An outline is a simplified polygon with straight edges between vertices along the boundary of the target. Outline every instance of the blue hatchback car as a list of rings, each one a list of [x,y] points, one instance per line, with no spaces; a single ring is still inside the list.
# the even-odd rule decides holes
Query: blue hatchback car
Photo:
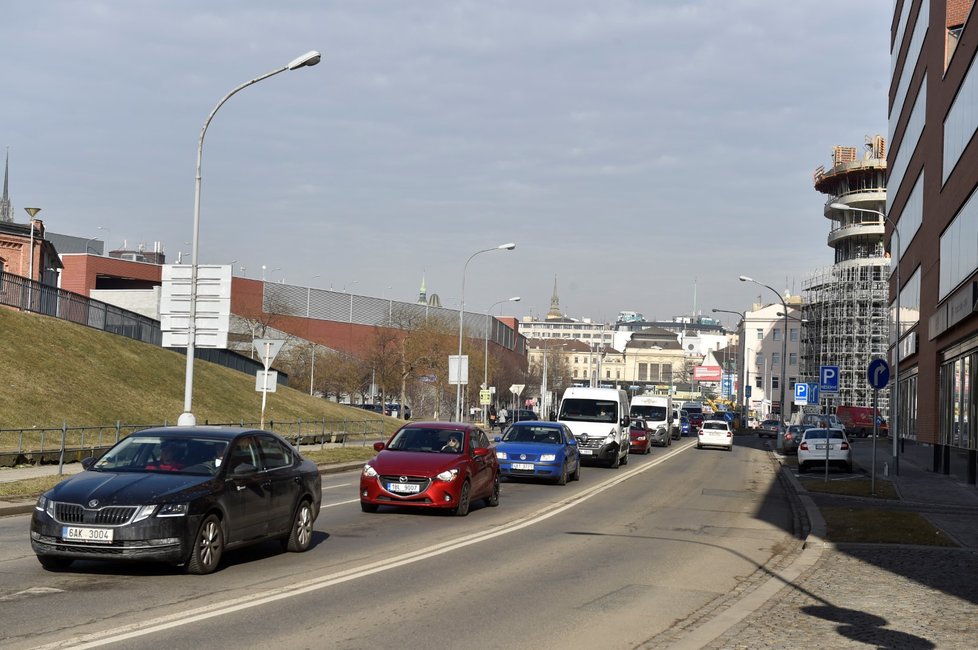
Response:
[[[502,435],[495,438],[496,446],[496,454],[500,467],[500,475],[509,477],[548,479],[559,485],[564,485],[569,481],[579,480],[580,472],[580,455],[576,440],[570,430],[562,423],[546,421],[521,421],[512,424]]]

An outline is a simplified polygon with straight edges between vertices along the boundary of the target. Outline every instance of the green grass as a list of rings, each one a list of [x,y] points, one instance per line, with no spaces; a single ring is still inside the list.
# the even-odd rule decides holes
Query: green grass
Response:
[[[864,508],[823,507],[819,509],[826,522],[828,541],[834,542],[883,543],[946,546],[958,546],[917,512],[889,511]]]
[[[0,429],[71,427],[123,424],[174,424],[183,410],[186,357],[173,351],[53,318],[0,309],[0,329],[7,344],[0,358]],[[255,377],[199,360],[194,364],[193,411],[199,423],[258,422],[261,416],[261,395],[254,390]],[[397,420],[312,397],[294,389],[278,387],[277,392],[268,394],[264,420],[268,421],[379,420],[385,433],[391,433],[398,425]]]

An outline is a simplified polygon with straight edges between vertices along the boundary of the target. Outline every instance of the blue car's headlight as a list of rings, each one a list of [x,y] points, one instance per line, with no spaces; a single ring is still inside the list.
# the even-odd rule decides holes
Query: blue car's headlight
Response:
[[[507,453],[502,451],[496,451],[496,456],[498,460],[507,460],[508,458]]]
[[[552,462],[556,460],[556,454],[543,454],[540,456],[540,460],[544,462]]]

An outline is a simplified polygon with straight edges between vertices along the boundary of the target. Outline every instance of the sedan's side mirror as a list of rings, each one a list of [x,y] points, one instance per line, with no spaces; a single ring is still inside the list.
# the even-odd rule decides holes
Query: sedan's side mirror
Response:
[[[493,451],[489,448],[482,447],[478,447],[473,450],[473,455],[477,457],[485,457],[489,456]]]
[[[93,466],[96,461],[96,458],[92,456],[82,458],[81,463],[83,469],[87,470]]]
[[[385,443],[383,442],[375,442],[373,445],[373,449],[378,452],[382,451],[385,447]]]

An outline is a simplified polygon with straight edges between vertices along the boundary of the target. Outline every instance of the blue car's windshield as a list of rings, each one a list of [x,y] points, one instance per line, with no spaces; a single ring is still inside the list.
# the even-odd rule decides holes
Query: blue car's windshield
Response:
[[[535,426],[525,426],[513,425],[502,435],[502,442],[540,443],[545,444],[560,444],[562,441],[561,431],[555,427]]]

